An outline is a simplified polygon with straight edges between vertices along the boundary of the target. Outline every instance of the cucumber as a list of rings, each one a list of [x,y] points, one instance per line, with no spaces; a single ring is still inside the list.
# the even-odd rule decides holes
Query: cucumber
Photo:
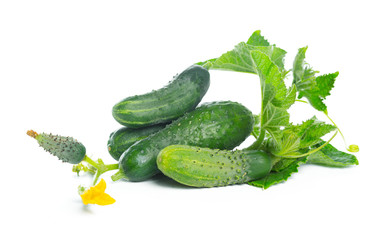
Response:
[[[136,142],[145,138],[152,134],[157,132],[165,127],[165,124],[159,124],[143,128],[135,129],[133,128],[123,127],[111,133],[108,140],[107,145],[109,153],[115,160],[119,160],[119,159],[123,152]]]
[[[253,121],[252,113],[245,107],[238,103],[227,101],[222,102],[216,102],[204,104],[195,110],[188,113],[176,120],[158,132],[138,142],[133,145],[121,155],[119,162],[120,171],[123,172],[123,177],[131,181],[141,181],[151,177],[159,172],[156,163],[157,156],[162,149],[170,145],[176,144],[191,145],[203,147],[225,149],[233,149],[245,140],[249,136],[252,131]]]
[[[208,70],[198,65],[193,65],[185,70],[179,75],[175,76],[171,82],[165,87],[146,94],[133,96],[126,98],[114,105],[112,112],[114,119],[123,125],[132,128],[137,128],[168,122],[181,116],[185,113],[194,109],[199,103],[209,88],[210,80],[210,76]]]
[[[209,187],[224,186],[245,183],[257,179],[262,178],[270,172],[272,165],[272,160],[265,152],[256,150],[238,150],[234,151],[218,150],[181,145],[172,145],[163,149],[159,154],[157,158],[157,165],[160,171],[165,175],[184,185],[196,187]]]
[[[84,158],[86,154],[86,149],[84,145],[72,137],[68,137],[50,134],[42,133],[39,134],[32,130],[28,130],[26,134],[36,139],[39,145],[46,151],[57,157],[64,162],[67,162],[73,164],[77,164],[81,162]]]

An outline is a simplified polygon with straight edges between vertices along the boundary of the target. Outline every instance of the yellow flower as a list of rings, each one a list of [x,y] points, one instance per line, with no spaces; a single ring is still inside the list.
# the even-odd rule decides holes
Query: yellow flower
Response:
[[[90,189],[85,190],[83,194],[80,195],[84,204],[87,205],[87,204],[91,204],[106,205],[112,204],[116,201],[111,196],[105,193],[106,186],[106,182],[102,179],[101,180],[96,186],[90,187]]]

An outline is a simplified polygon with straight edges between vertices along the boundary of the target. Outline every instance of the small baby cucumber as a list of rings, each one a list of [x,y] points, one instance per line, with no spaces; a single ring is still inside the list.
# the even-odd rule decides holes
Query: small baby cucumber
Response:
[[[272,165],[272,160],[265,152],[253,150],[239,150],[233,151],[219,150],[181,145],[172,145],[163,149],[159,154],[157,158],[157,165],[160,171],[165,175],[184,185],[196,187],[209,187],[224,186],[245,183],[263,177],[270,172]]]
[[[156,163],[156,159],[159,152],[164,148],[170,145],[176,144],[191,145],[203,147],[225,149],[233,149],[245,140],[249,136],[252,131],[253,123],[253,117],[251,112],[245,107],[238,103],[227,101],[222,102],[216,102],[204,104],[196,109],[187,113],[158,132],[138,142],[133,145],[121,155],[119,162],[120,171],[123,171],[124,177],[131,181],[141,181],[149,178],[159,172]]]
[[[57,157],[64,162],[67,162],[73,164],[77,164],[81,162],[84,158],[86,154],[86,149],[84,145],[71,137],[66,137],[62,136],[43,133],[39,134],[32,130],[28,130],[26,134],[36,139],[40,146],[48,152]]]
[[[133,128],[123,127],[111,133],[107,144],[109,153],[115,160],[119,160],[120,157],[124,151],[125,151],[132,145],[136,142],[145,138],[152,134],[157,132],[165,127],[165,124],[159,124],[151,126],[142,128],[135,129]]]
[[[180,74],[174,77],[172,81],[165,87],[146,94],[133,96],[126,98],[114,105],[112,112],[114,119],[126,127],[137,128],[168,122],[181,116],[185,113],[194,109],[199,103],[209,88],[210,80],[210,76],[208,70],[198,65],[193,65],[185,70]]]

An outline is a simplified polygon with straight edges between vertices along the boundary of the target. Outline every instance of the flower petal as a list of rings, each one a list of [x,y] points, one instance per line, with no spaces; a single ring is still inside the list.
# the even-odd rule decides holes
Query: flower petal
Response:
[[[105,193],[102,193],[102,194],[98,196],[94,199],[94,203],[100,205],[109,205],[114,203],[115,201],[115,199],[114,199],[109,195]]]
[[[116,201],[112,197],[104,192],[106,188],[106,183],[102,178],[99,183],[96,186],[90,187],[90,189],[85,190],[83,194],[80,195],[84,204],[87,205],[87,204],[91,204],[106,205],[112,204]]]
[[[83,203],[83,204],[87,205],[88,204],[92,204],[93,202],[93,193],[89,190],[91,189],[87,190],[84,193],[80,195],[82,199]]]
[[[104,179],[101,179],[99,183],[95,186],[95,189],[100,192],[105,192],[106,186],[106,181],[105,183]]]

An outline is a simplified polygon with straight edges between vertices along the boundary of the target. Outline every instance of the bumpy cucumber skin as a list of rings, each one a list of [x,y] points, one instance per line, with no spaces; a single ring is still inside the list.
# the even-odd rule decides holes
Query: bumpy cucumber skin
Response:
[[[172,145],[163,149],[159,154],[157,158],[157,165],[160,171],[165,175],[184,185],[195,187],[213,187],[224,186],[243,183],[263,177],[270,172],[272,165],[272,160],[265,152],[253,150],[238,150],[234,151],[218,150],[182,145]]]
[[[86,149],[84,145],[71,137],[67,137],[56,135],[41,133],[36,136],[35,138],[38,142],[40,146],[48,152],[57,157],[64,162],[67,162],[73,164],[77,164],[81,162],[84,158],[86,153]]]
[[[194,109],[199,103],[209,88],[210,80],[210,76],[208,70],[198,65],[193,65],[185,70],[180,74],[174,77],[172,81],[165,87],[143,95],[132,96],[124,99],[115,105],[114,106],[112,111],[114,119],[124,126],[133,128],[137,128],[154,125],[160,123],[164,123],[176,119],[185,113]]]
[[[169,145],[178,144],[221,149],[233,149],[245,140],[249,136],[252,131],[253,123],[253,117],[251,112],[245,107],[238,103],[227,101],[222,102],[216,102],[204,104],[193,111],[185,114],[184,116],[174,121],[169,125],[160,131],[136,143],[123,153],[120,158],[120,167],[130,181],[141,181],[151,177],[159,172],[156,163],[156,159],[160,151]]]
[[[159,124],[143,128],[134,129],[134,128],[123,127],[115,131],[110,134],[109,139],[107,145],[109,153],[114,159],[118,161],[123,152],[125,151],[132,145],[136,142],[141,140],[157,132],[165,127],[165,124]]]

